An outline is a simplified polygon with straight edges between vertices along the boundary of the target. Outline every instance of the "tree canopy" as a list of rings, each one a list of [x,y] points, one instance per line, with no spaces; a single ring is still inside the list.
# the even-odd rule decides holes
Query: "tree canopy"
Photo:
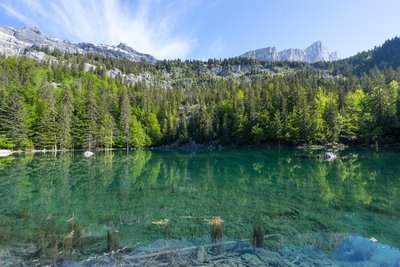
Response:
[[[399,143],[399,132],[400,106],[399,93],[400,71],[387,66],[381,68],[375,67],[360,73],[361,62],[357,67],[348,68],[356,59],[332,63],[310,64],[290,62],[259,62],[249,59],[233,59],[201,61],[180,60],[160,61],[154,65],[142,62],[135,62],[92,55],[64,54],[52,52],[58,57],[55,62],[39,62],[25,58],[7,58],[0,55],[0,147],[20,149],[125,148],[138,148],[171,144],[183,144],[192,141],[205,144],[213,142],[225,145],[246,145],[315,143],[327,141],[338,141],[346,143]],[[107,70],[119,68],[124,75],[109,76]],[[134,81],[126,79],[127,74],[142,78]],[[85,63],[91,63],[96,67],[85,71]],[[246,68],[240,75],[232,75],[240,68]],[[217,68],[223,75],[212,75]],[[386,58],[386,54],[382,52],[382,58]]]

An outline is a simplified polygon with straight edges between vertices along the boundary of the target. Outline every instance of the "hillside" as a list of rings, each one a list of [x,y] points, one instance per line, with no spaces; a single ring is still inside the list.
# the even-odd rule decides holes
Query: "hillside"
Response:
[[[331,63],[319,63],[313,64],[290,62],[260,62],[256,60],[239,58],[220,60],[197,61],[165,60],[153,64],[109,57],[97,54],[84,54],[37,48],[31,50],[45,54],[39,61],[23,57],[0,57],[0,147],[23,149],[54,149],[147,147],[173,144],[178,145],[194,142],[203,144],[246,145],[319,143],[327,140],[348,143],[400,143],[399,83],[400,72],[392,69],[396,62],[394,58],[386,64],[379,64],[372,71],[359,76],[355,75],[367,62],[372,62],[367,54],[372,53],[375,62],[379,62],[398,51],[387,44],[349,59]]]
[[[334,73],[340,74],[340,73],[348,75],[349,74],[362,75],[360,74],[367,73],[374,69],[397,69],[400,65],[400,38],[396,37],[386,41],[380,46],[376,46],[375,48],[368,51],[361,52],[351,57],[333,62],[327,63],[315,63],[314,66],[318,68],[331,70]]]

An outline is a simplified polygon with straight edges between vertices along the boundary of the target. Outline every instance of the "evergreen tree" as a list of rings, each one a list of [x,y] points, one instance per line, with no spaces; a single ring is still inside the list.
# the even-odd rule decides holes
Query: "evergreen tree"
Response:
[[[15,145],[15,147],[20,149],[31,148],[33,147],[32,141],[28,137],[29,132],[29,128],[27,115],[25,106],[21,97],[21,92],[16,88],[12,88],[0,111],[0,117],[1,133],[4,137],[3,138],[8,142]]]
[[[97,122],[98,120],[98,112],[99,110],[97,104],[97,98],[94,92],[93,84],[89,82],[86,90],[86,100],[85,102],[86,112],[83,118],[84,125],[83,126],[83,148],[91,150],[96,148],[98,144],[98,135],[99,131]]]
[[[129,148],[129,144],[131,139],[131,135],[132,115],[130,102],[128,96],[128,95],[125,89],[123,89],[119,91],[119,104],[120,108],[119,121],[119,126],[122,133],[123,141],[126,146],[127,151]]]
[[[52,85],[46,81],[44,81],[38,90],[37,111],[37,119],[35,133],[36,133],[35,140],[35,144],[38,148],[43,149],[52,149],[57,150],[59,128],[58,119],[58,112],[56,108],[56,102],[55,98],[54,89]]]
[[[60,107],[58,112],[59,114],[59,142],[61,150],[70,149],[72,146],[72,131],[73,123],[74,107],[73,105],[74,101],[72,93],[69,87],[64,86],[62,89],[61,95],[58,106]]]
[[[400,141],[400,102],[399,95],[400,69],[383,68],[375,63],[372,56],[381,53],[375,50],[368,54],[371,58],[367,61],[362,54],[351,62],[320,63],[312,65],[286,62],[255,62],[244,59],[210,60],[206,62],[173,60],[159,62],[153,65],[92,55],[64,54],[58,51],[54,52],[58,62],[38,62],[25,58],[10,58],[0,57],[0,147],[31,148],[79,148],[89,149],[119,147],[143,147],[175,143],[185,143],[192,139],[200,144],[216,141],[226,145],[241,145],[275,143],[320,143],[326,140],[365,143],[378,142],[393,143]],[[251,66],[252,70],[240,76],[229,75],[222,78],[218,75],[237,71],[237,66]],[[114,77],[108,77],[106,70],[117,68],[127,73]],[[99,67],[86,73],[83,67],[88,62]],[[354,68],[354,64],[366,64],[361,68]],[[381,54],[382,58],[387,58],[386,54]]]

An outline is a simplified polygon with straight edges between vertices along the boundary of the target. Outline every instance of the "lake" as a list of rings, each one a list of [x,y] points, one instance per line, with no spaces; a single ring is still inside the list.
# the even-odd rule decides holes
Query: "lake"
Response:
[[[18,251],[23,247],[35,254],[38,247],[43,246],[42,255],[60,251],[73,223],[79,225],[84,244],[79,244],[86,255],[101,254],[107,249],[107,231],[111,224],[118,230],[119,247],[134,248],[147,245],[158,239],[189,239],[208,237],[210,232],[209,218],[220,217],[223,221],[223,237],[246,240],[252,238],[254,224],[262,225],[267,236],[265,246],[276,250],[285,245],[300,245],[319,238],[328,243],[325,247],[334,246],[326,235],[331,234],[353,234],[357,236],[376,239],[381,243],[396,248],[400,248],[400,150],[373,150],[349,149],[339,152],[336,160],[328,162],[308,156],[300,150],[285,148],[275,149],[227,149],[220,151],[185,152],[173,151],[129,151],[98,152],[91,158],[85,158],[82,152],[53,154],[49,153],[19,154],[0,159],[0,250]],[[168,227],[152,223],[168,218]],[[40,257],[39,252],[32,257]]]

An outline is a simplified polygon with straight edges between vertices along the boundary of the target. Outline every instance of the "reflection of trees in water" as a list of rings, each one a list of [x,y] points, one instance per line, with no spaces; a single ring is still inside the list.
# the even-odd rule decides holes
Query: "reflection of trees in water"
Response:
[[[0,157],[0,172],[3,171],[4,171],[4,169],[12,163],[15,159],[15,157],[13,156],[10,156],[6,157]]]
[[[2,171],[8,178],[1,180],[0,199],[2,203],[0,225],[2,229],[25,229],[18,239],[25,240],[32,237],[48,214],[54,214],[59,232],[67,228],[65,221],[74,213],[82,225],[115,223],[120,229],[122,238],[140,240],[160,238],[149,224],[153,221],[166,218],[170,220],[170,230],[172,237],[191,236],[200,236],[208,234],[208,227],[202,219],[182,219],[183,216],[197,218],[220,216],[224,219],[224,232],[227,236],[246,238],[251,232],[251,225],[257,221],[266,226],[267,233],[295,234],[310,231],[361,231],[365,234],[391,223],[399,216],[399,183],[395,178],[400,170],[395,168],[388,176],[385,154],[378,155],[342,153],[335,162],[326,162],[315,159],[298,158],[291,150],[283,150],[279,153],[274,150],[238,150],[214,153],[202,152],[193,154],[170,152],[132,151],[127,155],[122,152],[96,153],[95,158],[87,159],[78,154],[65,153],[55,157],[50,154],[16,156],[15,160],[5,163]],[[380,214],[380,224],[374,228],[362,228],[373,214]],[[22,219],[11,226],[9,213],[22,214]],[[383,230],[387,235],[388,242],[396,242]],[[352,213],[358,216],[349,217]]]

